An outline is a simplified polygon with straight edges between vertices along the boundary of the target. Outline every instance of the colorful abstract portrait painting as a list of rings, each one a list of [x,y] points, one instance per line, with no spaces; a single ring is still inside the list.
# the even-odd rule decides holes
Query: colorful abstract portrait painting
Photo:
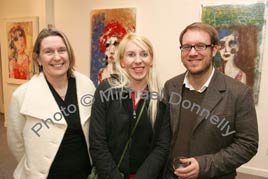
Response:
[[[90,70],[90,77],[96,86],[104,79],[109,77],[113,72],[115,67],[114,62],[115,56],[116,58],[117,48],[121,40],[128,32],[135,32],[136,28],[136,8],[119,8],[117,9],[106,9],[96,10],[92,11],[91,16],[91,47]]]
[[[229,26],[225,27],[217,28],[219,36],[220,41],[219,48],[219,53],[216,57],[215,62],[220,70],[221,71],[229,76],[246,84],[254,88],[254,72],[256,63],[257,53],[257,26]]]
[[[33,40],[33,26],[32,22],[16,22],[14,23],[7,23],[6,27],[7,29],[7,35],[8,45],[7,43],[8,51],[8,78],[10,79],[23,80],[29,80],[32,75],[33,72],[32,67],[31,57]]]
[[[263,50],[265,22],[264,14],[266,6],[266,3],[254,3],[252,4],[216,4],[202,5],[202,21],[210,24],[217,28],[220,41],[219,45],[219,49],[214,61],[215,67],[227,75],[253,88],[255,104],[258,102],[259,91],[261,71],[261,64],[263,56]]]

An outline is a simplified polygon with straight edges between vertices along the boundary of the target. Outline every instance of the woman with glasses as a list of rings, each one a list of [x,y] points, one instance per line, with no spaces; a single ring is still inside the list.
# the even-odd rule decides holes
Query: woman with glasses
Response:
[[[154,55],[152,45],[145,37],[135,34],[127,34],[120,43],[118,49],[118,55],[115,60],[116,69],[115,73],[109,78],[103,81],[98,87],[95,94],[95,101],[92,107],[92,111],[90,129],[90,151],[92,155],[93,162],[100,179],[108,178],[115,179],[154,179],[161,178],[162,174],[162,170],[166,161],[169,149],[170,133],[168,116],[165,104],[160,101],[161,95],[156,76]]]

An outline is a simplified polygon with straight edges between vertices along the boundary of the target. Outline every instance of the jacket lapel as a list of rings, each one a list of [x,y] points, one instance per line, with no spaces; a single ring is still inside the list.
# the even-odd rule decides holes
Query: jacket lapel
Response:
[[[180,112],[182,96],[182,92],[183,82],[185,74],[180,76],[179,76],[177,80],[175,81],[171,87],[169,96],[170,95],[168,103],[169,103],[171,111],[171,126],[173,134],[175,134],[174,133],[178,127],[180,116]]]
[[[88,85],[83,79],[83,76],[76,72],[74,72],[74,76],[76,80],[77,98],[78,105],[79,109],[79,113],[81,122],[81,124],[83,127],[87,120],[88,122],[91,112],[91,108],[92,104],[94,101],[94,94],[95,88],[93,84],[92,85]]]
[[[27,90],[25,94],[25,98],[24,98],[20,112],[25,115],[31,116],[35,118],[45,120],[50,119],[55,123],[67,125],[64,118],[50,90],[46,81],[43,73],[41,73],[38,75],[33,76],[31,80],[29,82]],[[59,114],[61,114],[61,118],[60,116]]]
[[[81,125],[84,126],[85,124],[89,119],[91,112],[91,107],[94,101],[94,97],[95,87],[91,81],[92,85],[88,85],[88,80],[89,79],[85,79],[83,78],[87,78],[76,72],[74,72],[74,75],[76,80],[77,96],[77,100],[79,109],[79,113],[81,122]]]
[[[215,69],[215,72],[208,87],[204,98],[201,107],[202,109],[200,110],[207,110],[210,115],[212,111],[222,99],[223,97],[222,91],[225,91],[226,87],[225,86],[223,75],[222,73]],[[199,115],[197,119],[197,121],[193,129],[193,132],[207,116],[203,116]]]

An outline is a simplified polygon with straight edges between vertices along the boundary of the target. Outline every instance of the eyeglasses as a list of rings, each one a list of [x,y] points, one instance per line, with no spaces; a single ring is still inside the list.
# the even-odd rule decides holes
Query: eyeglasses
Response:
[[[208,45],[203,43],[198,43],[194,45],[185,44],[181,46],[180,47],[181,51],[184,52],[190,52],[193,47],[196,51],[203,51],[208,47],[214,47],[214,45],[212,44]]]

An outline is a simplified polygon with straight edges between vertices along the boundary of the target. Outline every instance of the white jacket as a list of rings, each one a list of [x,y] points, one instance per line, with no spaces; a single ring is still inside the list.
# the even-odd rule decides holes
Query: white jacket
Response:
[[[9,110],[7,134],[9,147],[19,163],[14,172],[14,179],[46,179],[50,168],[67,128],[67,124],[57,104],[48,86],[43,73],[39,73],[41,74],[33,76],[31,80],[16,89],[12,96]],[[87,145],[89,148],[89,119],[91,112],[91,104],[94,100],[93,99],[95,88],[93,84],[89,78],[77,72],[74,72],[74,76],[76,80],[77,97],[82,128],[86,139]],[[69,109],[65,109],[65,114],[69,110],[75,110],[71,105]]]

